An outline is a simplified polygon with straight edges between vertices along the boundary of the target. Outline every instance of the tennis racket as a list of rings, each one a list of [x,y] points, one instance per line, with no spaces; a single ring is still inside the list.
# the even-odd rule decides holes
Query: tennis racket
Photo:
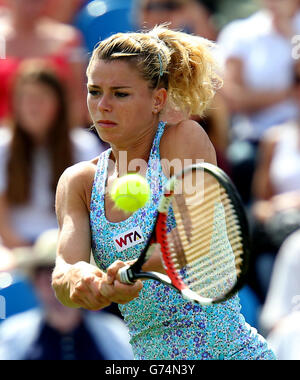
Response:
[[[164,193],[161,197],[155,226],[145,248],[136,262],[132,265],[119,269],[120,282],[131,284],[138,279],[151,279],[159,281],[175,289],[187,300],[206,305],[223,302],[233,296],[244,284],[249,260],[250,244],[248,221],[239,194],[229,178],[222,170],[214,165],[206,163],[200,163],[186,168],[181,172],[175,175],[169,180],[164,189]],[[155,272],[143,272],[142,267],[151,255],[159,243],[162,256],[162,262],[167,275]],[[173,222],[169,232],[167,222],[171,218]]]

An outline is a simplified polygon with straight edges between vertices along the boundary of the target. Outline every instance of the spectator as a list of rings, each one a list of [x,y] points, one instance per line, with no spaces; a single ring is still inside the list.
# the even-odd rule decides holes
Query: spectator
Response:
[[[260,316],[260,325],[264,335],[268,334],[279,326],[280,329],[282,319],[295,312],[300,310],[300,280],[299,276],[300,270],[300,230],[290,236],[283,244],[276,259],[270,285],[265,303]],[[299,325],[299,318],[298,320],[298,327]]]
[[[300,147],[299,143],[300,135],[300,120],[296,118],[281,125],[271,128],[268,132],[264,134],[261,141],[260,154],[253,184],[253,192],[255,197],[260,200],[268,201],[269,212],[266,215],[261,212],[258,214],[266,218],[269,214],[273,215],[275,211],[272,207],[272,199],[277,195],[276,199],[289,199],[289,194],[300,191],[300,171],[299,167],[300,157]],[[298,108],[300,109],[300,73],[297,73],[299,65],[295,65],[295,79],[294,77],[295,86],[294,93]],[[295,202],[281,201],[281,210],[299,204],[296,198],[292,198]],[[282,193],[283,197],[277,197]]]
[[[169,22],[171,28],[184,31],[188,33],[198,35],[211,40],[215,40],[217,36],[217,29],[212,19],[212,15],[215,10],[214,3],[208,1],[198,0],[139,0],[137,4],[138,10],[138,21],[139,25],[144,26],[148,29],[150,29],[157,25],[167,22]]]
[[[300,354],[300,282],[299,278],[300,268],[300,230],[290,236],[284,243],[276,259],[271,282],[266,301],[261,313],[260,320],[261,329],[267,337],[267,339],[274,350],[279,360],[300,360]]]
[[[255,280],[261,288],[263,300],[267,290],[273,264],[277,253],[285,239],[292,233],[300,227],[300,131],[298,119],[270,129],[265,135],[261,142],[257,167],[254,174],[253,187],[253,193],[255,200],[252,210],[254,219],[253,238],[256,243],[254,252],[252,269],[254,273]]]
[[[41,235],[33,248],[19,248],[13,251],[18,266],[26,272],[30,278],[41,302],[41,307],[9,318],[0,325],[0,360],[117,360],[121,359],[128,360],[133,358],[126,327],[120,319],[115,316],[105,312],[94,313],[90,312],[84,312],[80,309],[72,309],[62,306],[56,299],[51,286],[51,276],[55,261],[56,245],[58,234],[58,230],[50,230]]]
[[[82,47],[82,38],[80,32],[70,25],[59,23],[52,19],[44,17],[45,7],[47,7],[49,0],[28,0],[24,1],[16,0],[9,0],[10,11],[6,18],[5,28],[2,31],[3,37],[5,41],[6,59],[0,60],[0,123],[11,115],[11,85],[18,67],[23,60],[30,58],[43,58],[57,69],[60,76],[66,83],[68,90],[68,95],[71,101],[72,111],[72,123],[78,126],[86,122],[85,91],[85,78],[84,74],[86,62]]]
[[[63,6],[61,0],[49,0],[48,5],[46,9],[45,14],[55,20],[61,23],[68,24],[72,24],[77,13],[88,1],[89,0],[64,0],[63,2]]]
[[[293,98],[294,61],[292,57],[291,37],[300,32],[299,0],[276,1],[272,0],[262,0],[263,9],[259,11],[247,19],[234,21],[224,28],[219,37],[218,41],[223,50],[225,57],[225,82],[223,93],[233,115],[233,133],[234,141],[229,151],[229,156],[234,166],[234,179],[245,201],[248,202],[252,199],[250,191],[253,172],[256,162],[257,147],[264,133],[271,127],[299,117],[299,109]]]
[[[300,311],[295,311],[283,319],[280,323],[270,334],[267,338],[275,353],[278,360],[300,360]]]
[[[169,23],[172,29],[182,30],[212,40],[216,40],[217,36],[217,29],[213,22],[212,14],[217,9],[213,2],[198,0],[138,0],[137,3],[136,17],[140,27],[152,28],[156,25],[165,23]],[[197,115],[191,116],[194,120],[201,124],[215,147],[219,166],[229,174],[232,173],[226,157],[226,152],[229,142],[229,115],[227,107],[221,95],[217,93],[213,102],[205,114],[201,118]],[[171,109],[162,116],[162,120],[167,120],[171,123],[176,123],[181,120],[182,116],[181,114]]]
[[[253,206],[253,212],[257,221],[268,228],[269,222],[274,223],[274,218],[289,213],[291,218],[289,224],[291,228],[297,229],[297,224],[300,229],[300,148],[299,144],[300,134],[299,124],[295,121],[281,126],[275,127],[268,132],[262,141],[260,148],[260,153],[258,162],[254,177],[253,186],[253,191],[256,201]],[[278,224],[278,232],[273,236],[268,236],[270,247],[276,250],[280,247],[289,232],[285,230],[285,225]],[[296,223],[293,228],[292,220]]]
[[[10,248],[33,244],[35,240],[43,231],[57,226],[56,218],[54,210],[54,196],[57,182],[59,177],[66,168],[74,163],[91,159],[101,153],[102,148],[95,136],[79,128],[71,129],[68,114],[67,100],[61,83],[53,72],[36,61],[26,62],[21,66],[14,92],[14,117],[12,128],[0,128],[0,235],[4,245]]]

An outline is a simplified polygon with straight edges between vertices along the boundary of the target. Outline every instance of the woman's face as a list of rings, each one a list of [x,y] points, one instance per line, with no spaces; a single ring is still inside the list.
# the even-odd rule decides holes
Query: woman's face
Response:
[[[53,124],[57,114],[58,106],[58,100],[53,90],[45,84],[37,83],[26,83],[19,87],[15,101],[15,115],[23,129],[35,139],[43,139],[46,135]]]
[[[158,94],[165,90],[151,90],[148,82],[143,79],[136,69],[131,66],[126,62],[118,60],[108,62],[95,59],[90,68],[88,76],[88,95],[87,102],[89,111],[93,122],[102,140],[117,146],[125,146],[132,141],[135,141],[154,126],[158,119],[158,114],[161,110],[163,106],[163,99]]]

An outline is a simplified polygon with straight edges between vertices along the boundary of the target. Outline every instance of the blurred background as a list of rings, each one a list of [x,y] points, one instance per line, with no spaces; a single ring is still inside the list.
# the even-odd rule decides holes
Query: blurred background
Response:
[[[243,314],[246,320],[268,339],[279,359],[300,359],[300,67],[298,63],[300,48],[300,0],[9,0],[0,0],[0,359],[48,360],[101,359],[132,359],[125,327],[116,306],[96,313],[65,309],[55,299],[50,284],[51,273],[54,263],[57,226],[54,208],[54,196],[58,179],[64,170],[74,163],[95,157],[108,147],[90,129],[91,124],[86,105],[86,81],[85,72],[91,52],[98,42],[114,33],[146,29],[167,21],[172,28],[204,37],[216,42],[224,83],[204,117],[192,116],[206,131],[215,147],[219,166],[225,170],[236,184],[248,213],[253,243],[247,284],[240,293]]]

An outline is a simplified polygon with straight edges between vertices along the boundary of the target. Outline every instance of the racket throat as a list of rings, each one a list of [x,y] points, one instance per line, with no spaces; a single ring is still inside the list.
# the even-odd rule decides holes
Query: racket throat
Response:
[[[194,292],[192,291],[188,288],[185,288],[181,290],[181,294],[184,299],[191,302],[195,302],[205,306],[211,305],[213,304],[213,300],[209,298],[202,297],[198,295]]]

